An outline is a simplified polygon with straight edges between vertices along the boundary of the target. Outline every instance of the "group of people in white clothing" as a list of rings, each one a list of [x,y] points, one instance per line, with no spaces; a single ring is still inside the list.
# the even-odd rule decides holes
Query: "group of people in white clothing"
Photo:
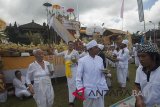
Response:
[[[109,56],[115,58],[113,59],[107,59],[107,63],[111,64],[111,67],[116,67],[117,81],[118,79],[119,86],[121,89],[125,89],[126,87],[126,81],[128,77],[129,73],[128,67],[128,63],[130,58],[128,46],[129,41],[126,39],[124,40],[120,43],[116,46],[118,47],[113,46],[115,47],[112,46],[113,49],[108,52]]]
[[[136,107],[159,107],[160,105],[160,81],[160,56],[159,49],[157,45],[157,44],[149,42],[147,44],[147,42],[143,44],[140,44],[136,43],[135,46],[134,50],[135,64],[138,67],[136,71],[135,83],[135,87],[134,94],[136,99],[135,106]],[[123,40],[121,45],[120,43],[120,49],[118,53],[117,54],[117,76],[119,84],[122,89],[126,87],[126,80],[128,73],[128,61],[130,57],[129,52],[129,51],[127,48],[128,40]]]
[[[13,85],[15,88],[15,96],[19,98],[19,99],[23,99],[24,97],[28,97],[33,96],[34,99],[37,105],[37,107],[53,107],[54,97],[54,92],[53,87],[51,81],[51,76],[52,76],[54,71],[51,71],[48,66],[50,66],[50,64],[49,62],[44,60],[44,52],[40,49],[36,49],[32,51],[35,58],[35,62],[34,60],[29,66],[26,75],[26,77],[22,76],[21,71],[17,70],[16,72],[15,70],[15,78],[13,80]],[[33,85],[32,83],[33,80]]]
[[[74,50],[74,45],[72,41],[68,41],[68,49],[62,52],[58,53],[58,51],[54,49],[51,49],[54,55],[61,56],[63,56],[65,60],[65,71],[67,80],[69,101],[69,107],[74,107],[75,96],[73,94],[75,91],[80,89],[85,88],[84,95],[85,95],[85,99],[83,102],[83,107],[104,107],[104,96],[107,92],[109,90],[108,87],[106,80],[105,75],[102,71],[106,66],[105,56],[102,51],[104,47],[104,45],[100,44],[98,44],[94,39],[87,44],[86,45],[87,52],[83,53],[83,55],[79,55],[78,51]],[[25,87],[24,83],[24,79],[21,75],[19,71],[15,72],[17,78],[14,81],[15,87],[18,87],[17,83],[21,81],[21,86],[24,87],[24,90],[18,91],[16,92],[16,96],[20,98],[23,96],[28,96],[32,95],[35,100],[38,107],[52,107],[54,100],[54,92],[50,78],[54,72],[50,72],[47,66],[51,63],[48,62],[43,59],[44,55],[43,51],[41,49],[37,49],[32,52],[33,53],[35,57],[35,61],[30,64],[26,75],[26,82],[28,87]],[[119,66],[117,68],[118,72],[118,80],[122,87],[126,86],[125,80],[123,80],[125,76],[126,78],[128,66],[124,65],[128,63],[123,64],[122,62],[127,59],[124,58],[128,55],[128,51],[126,45],[124,45],[118,55],[117,58]],[[96,91],[103,92],[103,95],[99,95],[91,94],[90,92],[98,93]],[[33,77],[34,84],[31,84],[31,81]],[[122,43],[126,44],[127,43],[123,41]]]
[[[79,54],[79,52],[74,49],[74,42],[70,41],[68,43],[68,49],[62,52],[58,53],[58,51],[52,48],[50,51],[54,54],[52,55],[63,56],[65,60],[65,67],[66,79],[67,77],[69,107],[74,107],[75,97],[73,94],[76,90],[84,89],[84,94],[85,99],[83,102],[83,107],[104,107],[104,95],[109,91],[108,85],[106,81],[105,74],[103,71],[106,67],[105,55],[102,51],[105,45],[99,44],[94,40],[93,40],[86,44],[86,48],[87,52],[83,53],[83,55]],[[40,49],[34,49],[33,53],[35,57],[35,61],[34,61],[29,65],[27,73],[25,78],[22,76],[20,71],[15,71],[15,77],[16,77],[13,81],[15,88],[15,94],[20,100],[24,96],[28,97],[32,95],[38,107],[52,107],[54,102],[54,90],[51,81],[51,77],[54,73],[47,67],[51,64],[49,62],[44,60],[44,52]],[[140,63],[136,73],[135,86],[136,94],[136,104],[135,102],[136,107],[150,107],[154,105],[160,105],[160,81],[160,56],[158,48],[156,45],[157,44],[150,43],[144,44],[138,47],[137,48],[137,55],[139,59]],[[127,47],[129,41],[124,39],[120,45],[120,51],[116,52],[117,70],[117,77],[119,85],[123,90],[126,86],[126,81],[128,73],[128,69],[129,51]],[[83,92],[79,91],[78,94],[82,96]],[[98,92],[96,91],[103,92],[103,94],[95,94]],[[34,84],[30,84],[33,78]],[[142,95],[139,95],[139,92],[142,92]],[[26,87],[25,82],[27,85]]]
[[[72,93],[76,91],[76,89],[80,90],[79,89],[85,88],[85,96],[84,107],[95,107],[99,106],[100,107],[104,107],[104,95],[102,96],[89,96],[89,92],[93,91],[95,92],[98,90],[104,90],[104,91],[108,90],[107,83],[106,85],[105,77],[101,70],[102,69],[104,68],[103,61],[101,57],[100,57],[96,55],[100,52],[97,42],[94,40],[93,40],[87,44],[86,45],[87,53],[86,51],[81,54],[78,53],[78,51],[74,50],[74,46],[72,41],[69,41],[68,44],[68,50],[58,53],[56,50],[52,50],[54,55],[63,56],[64,56],[65,62],[66,74],[67,80],[69,101],[69,105],[70,107],[74,107],[74,103],[75,97]],[[90,78],[93,77],[92,79]]]
[[[85,54],[81,55],[77,52],[79,51],[74,50],[74,46],[72,41],[68,41],[68,49],[62,52],[58,53],[58,51],[53,49],[51,49],[54,55],[61,56],[63,56],[65,60],[65,70],[67,81],[68,89],[69,103],[69,107],[74,107],[75,96],[73,94],[76,90],[81,88],[85,88],[85,99],[83,106],[86,107],[104,107],[104,96],[108,89],[107,83],[106,82],[104,73],[100,70],[104,69],[104,66],[102,58],[98,56],[98,52],[99,53],[101,49],[98,48],[98,43],[94,40],[93,40],[86,45],[87,51]],[[44,60],[44,54],[42,50],[40,49],[36,49],[32,51],[35,57],[35,61],[30,64],[26,75],[26,79],[22,76],[20,71],[16,71],[15,73],[16,77],[13,81],[14,85],[16,88],[16,95],[18,98],[22,98],[24,96],[28,96],[32,95],[37,105],[37,107],[51,107],[53,106],[54,98],[54,92],[50,77],[52,76],[53,72],[50,72],[49,67],[48,69],[49,62]],[[100,92],[103,91],[105,92],[103,96],[94,96],[89,94],[92,90],[96,93],[99,89]],[[26,88],[25,84],[24,80],[26,80],[27,86]],[[31,83],[31,82],[33,78],[34,84]]]

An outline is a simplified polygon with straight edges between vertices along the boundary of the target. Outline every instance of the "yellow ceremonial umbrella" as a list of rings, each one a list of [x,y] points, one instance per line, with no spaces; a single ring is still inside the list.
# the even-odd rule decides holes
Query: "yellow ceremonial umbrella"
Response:
[[[55,12],[57,16],[59,12],[57,11],[62,8],[61,7],[61,6],[57,4],[53,4],[55,5],[52,5],[52,8],[56,10]]]
[[[53,7],[51,8],[56,9],[60,9],[62,7],[60,5],[56,4],[51,6]]]
[[[0,20],[0,31],[5,29],[6,27],[6,22],[1,19]]]

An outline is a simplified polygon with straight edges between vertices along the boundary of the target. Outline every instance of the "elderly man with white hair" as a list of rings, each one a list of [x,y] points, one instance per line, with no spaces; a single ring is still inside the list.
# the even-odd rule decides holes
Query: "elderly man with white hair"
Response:
[[[101,57],[97,56],[98,52],[97,42],[95,40],[91,40],[86,46],[87,49],[89,54],[80,59],[79,58],[78,65],[78,69],[76,79],[76,86],[78,90],[85,88],[84,92],[85,98],[85,100],[83,102],[83,107],[104,107],[104,96],[107,91],[108,91],[108,87],[106,83],[105,77],[102,71],[100,70],[104,69],[103,61]],[[101,94],[97,94],[97,92],[101,92]]]
[[[125,88],[126,86],[126,80],[128,72],[128,65],[129,55],[129,51],[127,47],[128,43],[128,40],[123,40],[121,46],[120,47],[121,49],[118,54],[117,59],[118,60],[117,65],[117,75],[118,81],[120,85],[121,88]]]
[[[29,90],[33,96],[37,104],[37,107],[51,107],[53,106],[54,96],[54,91],[52,85],[51,80],[50,78],[53,73],[53,71],[47,67],[51,65],[50,64],[48,61],[44,61],[43,59],[44,55],[43,51],[40,49],[35,49],[37,50],[33,50],[33,53],[35,57],[35,61],[30,64],[26,75],[26,80],[28,87],[29,85]],[[34,81],[34,83],[32,87],[31,80],[32,76]]]

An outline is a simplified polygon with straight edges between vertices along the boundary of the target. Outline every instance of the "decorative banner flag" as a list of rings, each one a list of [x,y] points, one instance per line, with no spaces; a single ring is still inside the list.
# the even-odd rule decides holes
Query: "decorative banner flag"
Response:
[[[124,6],[124,0],[122,1],[121,10],[120,17],[123,18]]]
[[[143,44],[144,44],[144,35],[141,35],[141,38],[140,43]]]
[[[138,6],[139,19],[140,22],[144,21],[144,15],[143,4],[142,0],[137,0]]]

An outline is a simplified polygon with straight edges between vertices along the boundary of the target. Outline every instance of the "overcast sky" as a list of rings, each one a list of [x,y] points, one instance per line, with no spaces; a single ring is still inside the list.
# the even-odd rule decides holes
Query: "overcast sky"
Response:
[[[64,7],[64,9],[73,8],[75,9],[75,14],[77,14],[77,10],[76,6],[78,1],[79,11],[79,16],[80,21],[83,25],[84,26],[95,26],[93,25],[101,26],[103,22],[104,24],[105,22],[104,27],[109,28],[118,29],[122,30],[122,20],[120,17],[120,12],[121,8],[122,0],[0,0],[0,18],[7,22],[8,23],[12,23],[12,24],[16,21],[19,25],[28,23],[32,21],[33,20],[38,23],[41,24],[46,21],[46,9],[43,5],[43,3],[48,2],[52,3],[53,4],[58,4]],[[124,17],[123,19],[124,31],[136,32],[138,30],[143,31],[143,27],[144,23],[143,22],[139,22],[138,11],[137,0],[124,0]],[[144,12],[146,24],[146,29],[153,29],[154,25],[148,22],[151,21],[154,23],[156,28],[158,27],[158,23],[160,20],[160,14],[159,16],[160,8],[160,0],[143,0],[144,8]]]

